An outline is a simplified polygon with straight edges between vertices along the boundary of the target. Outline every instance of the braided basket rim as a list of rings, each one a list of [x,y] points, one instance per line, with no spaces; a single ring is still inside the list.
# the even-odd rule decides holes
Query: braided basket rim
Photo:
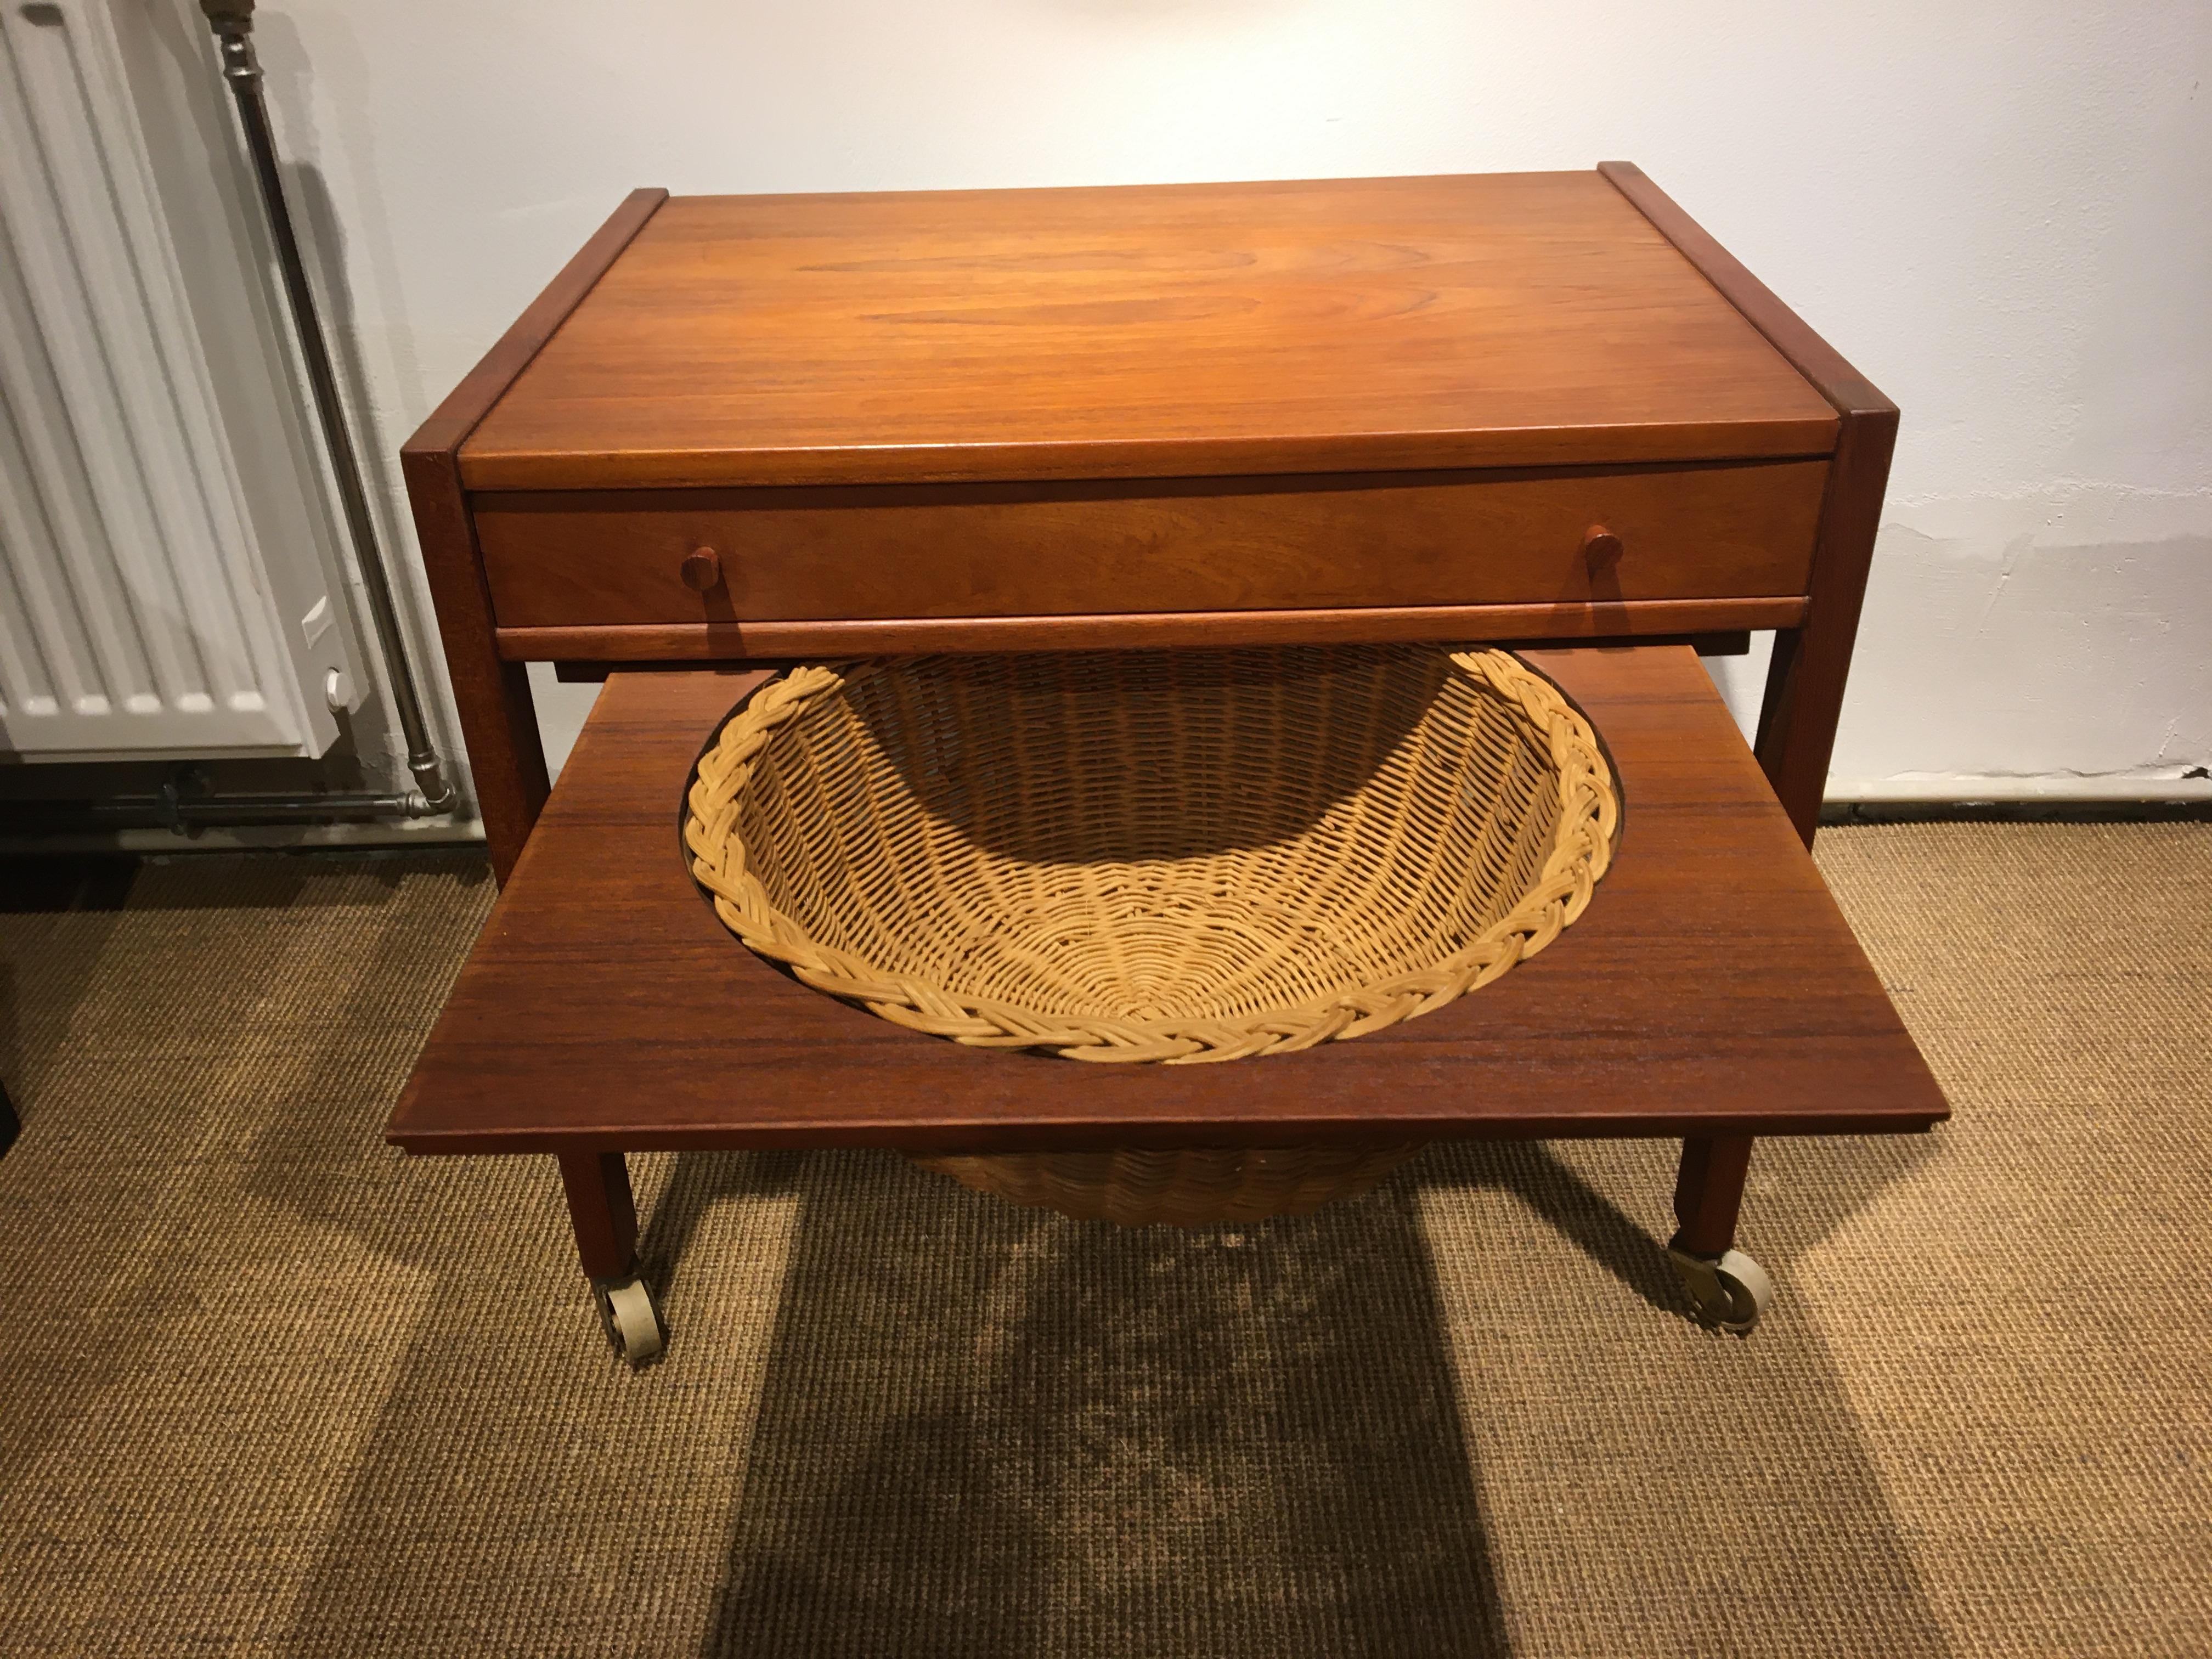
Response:
[[[1133,1019],[1055,1014],[973,995],[883,970],[855,955],[818,942],[775,905],[748,868],[733,820],[755,755],[811,704],[900,665],[911,668],[945,657],[803,665],[784,671],[741,699],[701,753],[685,787],[681,836],[692,875],[719,919],[746,947],[815,989],[909,1029],[973,1047],[1025,1049],[1094,1062],[1194,1064],[1287,1053],[1368,1034],[1444,1007],[1545,949],[1582,915],[1611,864],[1623,815],[1618,781],[1601,740],[1585,716],[1550,679],[1503,649],[1446,649],[1450,663],[1517,709],[1547,747],[1560,800],[1553,848],[1537,878],[1507,913],[1464,946],[1434,963],[1310,1002],[1238,1018]]]

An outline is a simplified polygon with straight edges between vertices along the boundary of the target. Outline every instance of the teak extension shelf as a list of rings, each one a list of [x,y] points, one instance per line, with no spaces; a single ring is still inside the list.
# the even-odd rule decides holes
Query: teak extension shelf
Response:
[[[635,1359],[658,1350],[661,1328],[636,1274],[624,1151],[663,1147],[885,1146],[939,1151],[1283,1144],[1313,1139],[1591,1134],[1684,1137],[1676,1256],[1702,1314],[1741,1329],[1764,1304],[1764,1276],[1730,1244],[1753,1136],[1923,1130],[1947,1108],[1808,857],[1895,430],[1896,410],[1631,166],[1596,173],[1117,189],[690,199],[635,193],[410,441],[403,455],[502,896],[390,1124],[391,1139],[416,1152],[554,1152],[616,1346]],[[976,1051],[902,1030],[795,985],[739,947],[703,904],[678,854],[675,818],[690,761],[766,659],[862,654],[1383,640],[1513,641],[1583,705],[1609,746],[1628,802],[1621,851],[1583,922],[1496,985],[1392,1030],[1291,1055],[1206,1067],[1098,1066]],[[1753,759],[1684,640],[1778,630]],[[607,676],[607,687],[550,800],[523,665]]]

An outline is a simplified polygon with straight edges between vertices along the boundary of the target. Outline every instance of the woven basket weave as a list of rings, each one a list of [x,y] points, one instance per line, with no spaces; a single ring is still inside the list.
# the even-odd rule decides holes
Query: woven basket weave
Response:
[[[727,722],[696,769],[684,834],[695,875],[738,938],[809,985],[918,1030],[979,1047],[1027,1048],[1086,1061],[1186,1064],[1252,1058],[1360,1036],[1441,1007],[1542,949],[1581,914],[1609,861],[1620,809],[1613,777],[1590,726],[1552,684],[1507,653],[1413,645],[931,658],[795,669],[762,687]],[[964,1181],[1075,1212],[1161,1218],[1162,1169],[1230,1154],[1032,1154],[934,1160]],[[1412,1149],[1369,1146],[1237,1154],[1260,1186],[1248,1193],[1212,1167],[1198,1181],[1223,1218],[1312,1204],[1373,1181]],[[1130,1204],[1083,1198],[1117,1168]]]

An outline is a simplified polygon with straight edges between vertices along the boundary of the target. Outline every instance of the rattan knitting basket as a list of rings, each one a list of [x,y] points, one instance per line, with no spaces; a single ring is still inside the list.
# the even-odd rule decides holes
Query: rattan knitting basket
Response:
[[[796,668],[763,686],[734,712],[696,766],[684,834],[696,877],[743,943],[811,987],[916,1030],[980,1048],[1024,1048],[1091,1062],[1188,1064],[1255,1059],[1359,1036],[1440,1008],[1544,948],[1581,915],[1609,862],[1620,812],[1612,772],[1590,726],[1549,682],[1508,653],[1411,645],[929,658]],[[1417,1146],[1334,1145],[1292,1148],[978,1155],[920,1159],[971,1185],[1081,1217],[1194,1224],[1300,1212],[1370,1186]]]

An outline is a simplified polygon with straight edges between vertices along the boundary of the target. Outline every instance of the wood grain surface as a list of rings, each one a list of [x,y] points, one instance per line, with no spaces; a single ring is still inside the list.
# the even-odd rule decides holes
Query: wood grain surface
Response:
[[[670,199],[462,447],[461,474],[471,489],[529,489],[1150,477],[1557,465],[1827,454],[1836,443],[1836,412],[1623,195],[1595,172],[1115,188]]]
[[[1475,994],[1375,1036],[1291,1055],[1205,1067],[1103,1066],[964,1048],[907,1031],[805,988],[755,958],[729,935],[697,893],[678,848],[678,801],[691,760],[756,675],[716,672],[612,676],[416,1066],[387,1131],[396,1144],[423,1152],[882,1145],[937,1150],[1270,1143],[1364,1137],[1761,1134],[1920,1130],[1947,1114],[1937,1088],[1693,653],[1674,646],[1529,652],[1586,710],[1610,747],[1628,805],[1620,854],[1583,918],[1545,952]]]
[[[477,532],[501,628],[749,620],[921,617],[1552,603],[1800,595],[1806,584],[1828,463],[1801,460],[1595,471],[1500,471],[849,489],[483,494],[474,497]]]

